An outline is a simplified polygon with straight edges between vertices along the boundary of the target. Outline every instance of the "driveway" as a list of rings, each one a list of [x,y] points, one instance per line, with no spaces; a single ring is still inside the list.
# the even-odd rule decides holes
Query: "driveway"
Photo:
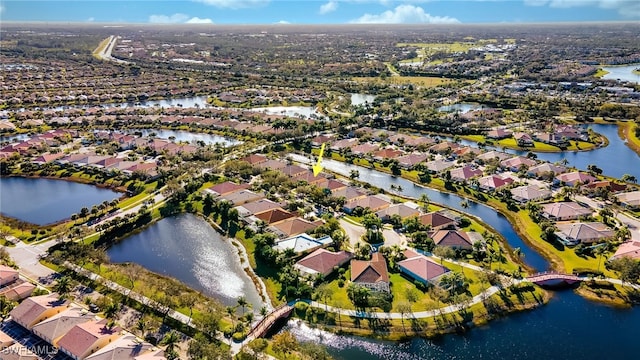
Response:
[[[341,226],[345,231],[349,239],[350,247],[355,248],[355,243],[361,242],[361,238],[365,233],[364,227],[351,223],[343,219],[340,219],[339,222]],[[391,229],[386,229],[386,227],[383,231],[383,236],[385,240],[385,245],[388,246],[398,245],[402,246],[406,246],[407,242],[405,236]]]
[[[39,263],[40,256],[45,254],[49,248],[56,243],[52,240],[45,243],[37,245],[28,245],[20,241],[15,247],[5,247],[14,261],[19,267],[22,274],[41,283],[45,284],[50,282],[55,272],[52,270]]]

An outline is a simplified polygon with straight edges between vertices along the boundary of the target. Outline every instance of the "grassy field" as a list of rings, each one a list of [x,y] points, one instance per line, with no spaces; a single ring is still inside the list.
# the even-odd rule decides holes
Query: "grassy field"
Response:
[[[466,135],[461,137],[461,138],[479,143],[490,141],[494,144],[494,146],[518,150],[530,150],[536,152],[553,152],[572,151],[583,150],[581,151],[590,150],[596,148],[595,144],[583,141],[570,141],[570,145],[564,150],[556,146],[544,143],[538,141],[534,141],[534,147],[523,147],[519,146],[514,138],[510,138],[498,140],[487,140],[485,136],[481,135]]]
[[[637,123],[629,121],[618,121],[618,134],[621,139],[625,141],[626,145],[634,151],[640,156],[640,138],[636,137],[635,131],[638,127]]]
[[[598,69],[594,75],[593,76],[597,78],[600,78],[609,73],[609,72],[601,68],[598,68]]]

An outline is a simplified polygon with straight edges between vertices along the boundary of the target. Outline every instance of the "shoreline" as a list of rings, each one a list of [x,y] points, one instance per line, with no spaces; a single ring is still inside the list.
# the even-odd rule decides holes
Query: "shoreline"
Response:
[[[632,121],[617,121],[618,131],[618,135],[625,145],[633,151],[640,157],[640,139],[636,137],[634,132],[636,127],[639,126]]]

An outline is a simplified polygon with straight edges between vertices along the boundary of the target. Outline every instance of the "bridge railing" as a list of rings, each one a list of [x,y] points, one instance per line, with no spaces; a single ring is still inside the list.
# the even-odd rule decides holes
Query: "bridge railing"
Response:
[[[268,320],[272,315],[277,314],[281,309],[291,307],[286,303],[284,303],[275,308],[268,314],[262,318],[259,322],[254,325],[249,333],[251,335],[266,324]],[[280,316],[275,316],[274,321],[279,317]]]

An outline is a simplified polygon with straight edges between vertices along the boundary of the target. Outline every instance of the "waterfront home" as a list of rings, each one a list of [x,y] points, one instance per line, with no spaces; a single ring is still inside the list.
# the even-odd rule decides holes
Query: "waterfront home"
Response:
[[[339,151],[343,149],[347,149],[357,144],[358,140],[354,138],[348,138],[350,139],[345,139],[336,141],[331,144],[330,149],[332,150]]]
[[[455,166],[455,162],[451,161],[441,160],[433,160],[435,161],[426,162],[425,165],[429,172],[433,174],[437,174],[441,173],[454,166]]]
[[[596,178],[588,174],[577,171],[572,172],[560,174],[556,176],[554,181],[554,185],[564,184],[569,186],[573,186],[578,183],[583,184],[589,183],[597,180]]]
[[[497,129],[493,129],[489,131],[486,135],[487,140],[488,139],[494,139],[498,140],[512,137],[513,133],[510,131],[505,129],[499,128]]]
[[[351,152],[355,155],[359,155],[361,156],[370,154],[377,150],[379,147],[379,145],[370,143],[362,143],[364,144],[359,144],[351,147]]]
[[[445,141],[436,144],[430,147],[429,151],[433,153],[437,153],[442,154],[451,153],[455,150],[461,147],[457,143]]]
[[[51,153],[43,154],[31,161],[34,163],[37,164],[43,164],[51,162],[61,158],[65,156],[65,154],[61,152],[62,153],[49,154]]]
[[[73,358],[79,360],[84,360],[90,355],[94,353],[120,337],[121,328],[117,326],[109,326],[106,318],[101,320],[94,320],[76,325],[70,329],[67,333],[58,340],[58,346],[59,350]]]
[[[411,168],[420,163],[424,162],[428,157],[428,155],[424,153],[411,153],[399,157],[397,158],[399,166],[403,167],[403,168],[407,169]]]
[[[451,180],[459,183],[463,183],[475,177],[477,177],[483,174],[482,170],[473,167],[469,165],[462,166],[464,167],[457,168],[450,170]]]
[[[534,145],[534,141],[531,135],[527,133],[519,132],[521,133],[514,133],[513,136],[515,139],[518,146],[523,147],[533,147]]]
[[[278,207],[279,208],[270,209],[259,213],[254,215],[258,219],[270,224],[276,223],[287,219],[295,217],[295,215],[283,209]]]
[[[321,248],[319,248],[295,263],[294,268],[298,269],[303,276],[315,276],[320,273],[324,278],[331,274],[334,270],[342,266],[348,262],[353,258],[353,254],[345,251],[334,252]]]
[[[70,303],[66,300],[60,299],[58,294],[52,292],[52,294],[30,297],[24,300],[10,312],[11,319],[28,330],[31,330],[36,324],[61,312],[67,309]]]
[[[526,185],[517,187],[510,190],[513,199],[518,202],[525,203],[531,201],[538,201],[548,199],[552,197],[552,192],[548,189],[540,187],[536,185]]]
[[[412,250],[408,249],[404,251],[405,259],[399,262],[398,265],[401,273],[427,286],[431,284],[436,285],[439,283],[439,278],[443,275],[450,271],[450,270],[427,257]]]
[[[640,209],[640,191],[631,191],[633,192],[628,192],[615,195],[616,200],[623,206],[629,209],[634,210]]]
[[[307,170],[302,173],[295,175],[291,176],[293,181],[304,182],[311,185],[315,185],[321,188],[326,187],[329,182],[328,175],[324,173],[321,173],[315,176],[312,171]]]
[[[521,156],[517,156],[501,161],[500,164],[502,167],[510,170],[514,172],[518,171],[522,168],[528,168],[536,165],[538,163],[534,160]]]
[[[552,202],[554,203],[542,204],[542,216],[551,220],[560,221],[571,220],[575,220],[581,217],[585,217],[593,215],[593,210],[582,206],[575,202]]]
[[[72,306],[53,316],[36,324],[32,329],[33,333],[53,346],[58,346],[58,340],[61,338],[76,325],[95,320],[95,315],[77,306]]]
[[[386,261],[380,252],[375,252],[372,256],[371,260],[351,260],[351,279],[352,283],[369,288],[374,291],[385,292],[390,292],[390,281]]]
[[[513,179],[509,177],[503,177],[496,175],[488,175],[478,179],[478,185],[480,189],[489,192],[491,192],[500,188],[508,185],[513,183]]]
[[[377,210],[376,215],[384,222],[389,222],[394,215],[398,215],[403,219],[420,215],[420,211],[418,205],[412,202],[404,202],[406,203],[393,204],[386,208],[378,211]]]
[[[348,186],[346,187],[342,187],[332,190],[332,196],[337,197],[344,197],[346,202],[352,201],[366,197],[367,193],[363,190],[352,186]]]
[[[302,233],[283,240],[278,241],[274,244],[273,248],[277,250],[283,251],[290,249],[296,254],[300,254],[308,252],[331,245],[334,242],[330,236],[324,236],[317,239],[313,237],[306,233]]]
[[[324,184],[323,188],[326,188],[330,190],[332,194],[332,196],[335,196],[335,191],[337,191],[341,189],[345,189],[348,185],[345,183],[341,181],[333,179],[328,179],[327,183],[325,184]]]
[[[332,139],[332,136],[326,135],[320,135],[315,137],[310,140],[312,146],[315,147],[319,147],[323,144],[325,143],[329,143]]]
[[[579,222],[575,223],[561,223],[555,224],[558,230],[555,234],[558,239],[563,243],[567,245],[575,245],[581,243],[590,243],[604,241],[613,238],[615,232],[606,225],[599,222]]]
[[[549,176],[549,179],[553,179],[552,178],[567,171],[567,168],[563,166],[552,164],[553,163],[544,162],[544,163],[531,167],[527,171],[527,176],[533,177],[540,178],[544,176]]]
[[[252,165],[255,165],[263,163],[269,160],[266,156],[258,154],[252,154],[240,160],[245,161]]]
[[[343,209],[346,213],[352,213],[355,208],[360,207],[364,209],[369,208],[372,212],[376,212],[390,206],[392,202],[388,196],[380,194],[374,195],[369,195],[362,198],[353,199],[348,201],[344,204]]]
[[[387,148],[376,151],[375,150],[372,154],[373,159],[378,161],[382,161],[386,159],[392,159],[397,158],[402,155],[404,154],[404,152],[400,150],[390,148]]]
[[[245,183],[241,184],[237,184],[230,181],[225,181],[225,182],[209,187],[204,191],[215,196],[222,196],[230,194],[241,190],[248,189],[250,185]]]
[[[244,218],[255,214],[259,214],[266,211],[282,207],[282,205],[278,203],[272,201],[268,199],[262,199],[250,202],[234,207],[238,212],[240,217]]]
[[[453,218],[443,213],[443,212],[438,211],[436,212],[432,212],[425,214],[419,216],[418,219],[421,224],[429,227],[429,229],[433,231],[448,228],[452,228],[457,225],[457,221]]]
[[[610,259],[611,260],[620,259],[618,258],[627,257],[633,259],[640,260],[640,241],[629,240],[625,242],[620,245],[614,254]]]
[[[293,217],[274,223],[270,225],[270,229],[277,235],[282,238],[294,236],[300,234],[305,233],[314,229],[322,224],[322,220],[318,220],[314,222],[309,221],[298,217]]]
[[[15,269],[5,265],[0,265],[0,287],[1,287],[14,282],[19,279],[19,274],[18,270]]]
[[[581,190],[582,190],[588,193],[595,193],[597,194],[602,192],[600,191],[604,191],[612,193],[618,193],[627,189],[627,184],[620,184],[607,180],[603,180],[601,181],[594,181],[581,186]]]
[[[430,236],[433,240],[436,245],[441,246],[447,246],[456,249],[460,249],[471,250],[473,243],[471,238],[466,232],[461,230],[446,229],[444,230],[438,230],[430,234]]]

